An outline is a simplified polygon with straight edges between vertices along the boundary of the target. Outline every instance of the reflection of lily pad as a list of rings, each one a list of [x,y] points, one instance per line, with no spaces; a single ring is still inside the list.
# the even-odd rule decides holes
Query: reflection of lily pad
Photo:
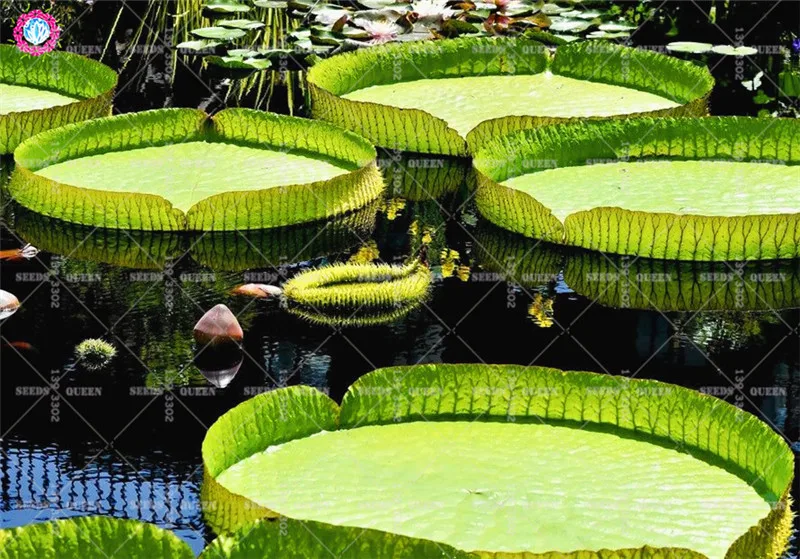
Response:
[[[326,218],[360,208],[379,195],[384,186],[375,162],[375,150],[364,139],[324,123],[244,109],[228,109],[210,117],[201,111],[188,109],[163,109],[100,119],[40,134],[16,150],[16,169],[8,189],[20,204],[40,213],[68,221],[109,228],[159,230],[241,230],[284,226]],[[60,148],[69,140],[69,150]]]
[[[482,268],[498,273],[498,281],[504,280],[531,288],[538,288],[554,280],[563,269],[563,281],[579,295],[607,307],[640,309],[658,312],[689,311],[764,311],[800,308],[800,268],[795,261],[755,262],[743,266],[730,263],[687,262],[624,257],[582,250],[569,250],[523,237],[489,225],[482,225],[476,238],[477,259]]]
[[[386,45],[340,55],[315,64],[309,72],[313,116],[359,132],[380,146],[424,153],[467,155],[467,141],[474,147],[491,137],[517,129],[576,118],[604,118],[646,114],[706,114],[706,97],[714,83],[707,69],[674,58],[598,41],[558,47],[551,63],[542,43],[526,39],[460,38],[442,41]]]
[[[666,49],[671,52],[677,52],[697,54],[703,54],[711,51],[713,45],[709,43],[705,43],[684,41],[679,41],[677,42],[673,42],[666,45]]]
[[[340,406],[309,387],[292,387],[257,396],[227,413],[210,428],[202,446],[209,507],[208,520],[216,527],[236,528],[249,516],[279,515],[331,525],[376,529],[411,537],[430,539],[484,556],[515,553],[550,554],[570,559],[604,554],[629,559],[636,557],[710,558],[775,556],[770,550],[783,550],[792,529],[788,501],[794,470],[794,457],[784,440],[758,419],[727,403],[678,386],[657,382],[534,367],[436,364],[378,370],[359,379],[349,390]],[[398,510],[425,511],[425,515],[398,515]]]
[[[42,131],[79,121],[107,115],[110,110],[114,89],[117,84],[117,75],[113,70],[93,60],[71,53],[58,51],[32,56],[21,51],[15,45],[0,45],[0,139],[0,153],[11,153],[20,142]]]
[[[607,252],[655,258],[686,260],[735,260],[800,258],[800,199],[797,195],[797,171],[800,160],[800,121],[728,117],[712,117],[705,119],[643,119],[570,124],[548,130],[529,129],[490,141],[474,158],[480,184],[476,200],[481,213],[495,224],[526,236]]]

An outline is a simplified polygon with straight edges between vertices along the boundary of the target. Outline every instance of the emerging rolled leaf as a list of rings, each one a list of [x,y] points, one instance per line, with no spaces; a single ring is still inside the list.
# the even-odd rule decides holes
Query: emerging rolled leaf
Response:
[[[69,52],[55,51],[35,57],[21,51],[15,45],[0,45],[0,147],[0,154],[11,153],[24,140],[45,130],[89,119],[105,116],[110,113],[114,90],[117,84],[117,75],[111,68],[92,60]]]
[[[362,134],[377,145],[414,152],[466,156],[491,137],[518,129],[570,120],[649,115],[658,116],[673,115],[704,116],[707,112],[707,99],[714,82],[707,69],[674,58],[604,42],[591,42],[559,46],[552,60],[543,44],[533,40],[486,37],[390,44],[335,56],[314,65],[308,75],[314,118],[326,120]]]
[[[205,549],[200,559],[312,559],[330,557],[341,559],[476,559],[473,555],[462,552],[437,542],[410,538],[378,531],[359,528],[347,528],[308,521],[299,521],[283,518],[279,520],[262,519],[246,525],[233,534],[221,536]]]
[[[52,558],[71,559],[140,559],[144,558],[161,559],[193,559],[194,555],[190,547],[174,534],[153,525],[131,520],[126,520],[104,517],[79,517],[45,522],[12,529],[0,530],[0,559],[48,559]]]
[[[766,259],[790,259],[800,257],[800,197],[796,194],[800,160],[800,122],[792,119],[762,119],[735,117],[714,117],[705,119],[673,118],[575,123],[519,131],[493,140],[477,153],[473,162],[479,184],[476,199],[479,210],[489,221],[524,236],[611,253],[662,259],[708,261]]]
[[[497,281],[505,281],[534,289],[555,281],[563,270],[563,281],[577,293],[604,306],[668,312],[673,311],[764,311],[800,308],[800,269],[795,261],[778,261],[741,263],[723,262],[684,262],[625,257],[582,250],[568,250],[532,240],[494,228],[481,227],[476,238],[476,257],[482,268],[497,273]]]
[[[590,558],[775,559],[785,550],[792,527],[788,500],[794,469],[793,454],[781,437],[753,416],[721,400],[678,386],[652,381],[514,365],[419,365],[378,370],[361,378],[347,392],[340,409],[332,400],[308,387],[291,387],[256,396],[223,415],[209,430],[202,448],[211,524],[218,530],[236,529],[253,518],[280,515],[342,527],[375,529],[415,538],[429,539],[486,557],[569,559]]]
[[[378,197],[384,185],[375,163],[376,151],[363,138],[325,123],[245,109],[225,109],[211,118],[201,111],[188,109],[164,109],[101,119],[48,131],[26,141],[15,152],[16,166],[9,189],[20,204],[45,215],[85,225],[122,229],[207,231],[261,229],[315,221],[354,210]]]
[[[418,263],[403,266],[347,263],[328,266],[299,274],[285,284],[284,291],[290,309],[301,316],[315,322],[345,325],[374,325],[396,320],[418,306],[427,295],[431,281],[431,275],[428,268]]]

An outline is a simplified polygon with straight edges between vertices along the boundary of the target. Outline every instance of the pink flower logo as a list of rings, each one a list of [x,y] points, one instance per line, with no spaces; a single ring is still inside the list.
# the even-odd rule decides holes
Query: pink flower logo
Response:
[[[20,16],[14,28],[13,35],[17,45],[20,50],[31,55],[38,56],[51,51],[55,48],[61,32],[60,28],[52,16],[39,10],[34,10]]]

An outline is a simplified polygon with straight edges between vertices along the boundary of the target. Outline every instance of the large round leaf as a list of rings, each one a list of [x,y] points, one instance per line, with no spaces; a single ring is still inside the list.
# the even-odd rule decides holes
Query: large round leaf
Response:
[[[147,230],[216,230],[253,229],[296,224],[334,216],[363,206],[382,192],[383,183],[376,166],[374,148],[358,136],[323,123],[243,109],[228,109],[211,118],[200,111],[185,109],[166,109],[103,119],[56,130],[32,138],[15,152],[16,168],[9,190],[22,205],[46,215],[86,225]]]
[[[560,46],[551,61],[544,46],[533,39],[464,38],[442,41],[386,45],[336,56],[313,66],[309,73],[313,117],[334,122],[360,133],[378,145],[418,152],[464,155],[490,137],[521,128],[572,119],[603,118],[649,114],[704,115],[713,80],[706,69],[670,57],[602,42]]]
[[[380,370],[362,377],[347,393],[340,408],[308,388],[296,387],[259,396],[230,411],[211,427],[203,445],[210,510],[209,520],[218,528],[232,528],[250,516],[279,515],[337,526],[373,529],[435,541],[483,556],[576,558],[606,555],[627,559],[646,557],[709,559],[760,557],[775,559],[787,544],[791,521],[787,500],[793,474],[793,454],[780,437],[756,418],[724,402],[680,387],[656,382],[533,367],[468,365],[421,365]]]
[[[726,117],[702,119],[640,119],[628,121],[567,124],[546,130],[526,129],[492,141],[477,153],[473,163],[479,174],[478,208],[493,223],[530,237],[612,253],[681,260],[736,260],[800,258],[800,199],[797,195],[797,178],[800,174],[800,122],[792,119],[771,120]]]
[[[0,139],[0,154],[12,152],[20,142],[42,131],[71,123],[107,115],[110,110],[114,90],[117,84],[117,75],[113,70],[97,62],[75,54],[61,51],[48,53],[36,57],[22,52],[14,45],[0,45]]]
[[[192,559],[194,555],[188,545],[172,533],[152,525],[136,521],[102,517],[79,517],[33,524],[18,528],[0,531],[0,559],[182,559]]]

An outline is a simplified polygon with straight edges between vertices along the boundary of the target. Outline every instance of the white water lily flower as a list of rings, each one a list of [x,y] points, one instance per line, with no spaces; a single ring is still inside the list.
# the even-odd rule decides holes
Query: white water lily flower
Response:
[[[374,21],[358,18],[353,20],[353,23],[365,31],[370,35],[370,43],[375,44],[380,44],[394,40],[404,30],[399,25],[387,20],[378,20]]]
[[[453,17],[458,11],[446,6],[447,0],[418,0],[411,5],[411,11],[417,14],[419,22],[428,23],[437,23]]]
[[[504,11],[521,11],[530,6],[521,0],[488,0],[488,3],[493,4],[498,11],[506,12]]]

